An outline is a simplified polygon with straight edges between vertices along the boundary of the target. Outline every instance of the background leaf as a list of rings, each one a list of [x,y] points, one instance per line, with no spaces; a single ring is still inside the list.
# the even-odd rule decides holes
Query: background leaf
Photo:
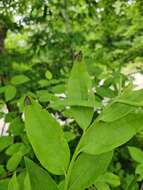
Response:
[[[21,151],[17,151],[19,152],[14,153],[10,159],[8,160],[7,164],[7,168],[9,171],[13,171],[16,170],[16,169],[18,166],[22,158],[23,154],[22,155]]]
[[[140,149],[136,147],[132,147],[130,146],[128,147],[129,151],[129,152],[132,158],[137,162],[143,164],[143,151]]]
[[[11,83],[14,85],[18,85],[28,82],[30,79],[25,75],[16,75],[18,76],[15,76],[11,79]]]
[[[15,87],[11,85],[7,85],[6,87],[5,85],[5,90],[4,94],[5,92],[5,97],[6,101],[9,101],[13,99],[16,95],[16,88]]]
[[[52,76],[53,77],[51,72],[48,70],[47,70],[45,74],[46,78],[50,80],[51,78],[52,80]]]

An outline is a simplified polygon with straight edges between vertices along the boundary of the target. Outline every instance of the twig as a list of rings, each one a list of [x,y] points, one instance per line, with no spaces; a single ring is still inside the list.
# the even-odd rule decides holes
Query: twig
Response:
[[[5,121],[2,127],[1,134],[1,136],[3,136],[6,125],[6,123]]]
[[[142,182],[140,190],[143,190],[143,184]]]

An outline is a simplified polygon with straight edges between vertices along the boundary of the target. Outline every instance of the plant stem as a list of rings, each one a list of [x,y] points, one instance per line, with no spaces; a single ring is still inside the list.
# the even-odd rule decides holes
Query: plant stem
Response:
[[[80,144],[78,144],[72,157],[72,159],[69,166],[67,173],[67,175],[65,177],[65,186],[64,190],[68,190],[69,181],[71,173],[71,171],[73,167],[75,161],[79,153],[78,146]]]
[[[68,169],[67,174],[66,176],[65,174],[65,185],[64,190],[68,190],[68,187],[71,174],[72,169],[74,165],[74,163],[77,157],[81,151],[81,149],[80,145],[81,141],[84,136],[86,132],[87,131],[84,131],[76,148],[73,155]]]

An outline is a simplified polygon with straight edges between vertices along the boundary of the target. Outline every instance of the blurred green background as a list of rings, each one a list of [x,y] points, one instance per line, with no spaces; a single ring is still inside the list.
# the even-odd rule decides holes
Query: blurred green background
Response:
[[[63,111],[63,107],[58,104],[60,98],[65,97],[66,82],[73,64],[76,59],[81,59],[86,63],[88,71],[92,77],[98,108],[102,109],[103,104],[111,100],[119,94],[127,84],[133,83],[137,84],[137,88],[143,87],[143,79],[142,75],[143,71],[143,0],[0,0],[0,101],[1,109],[0,116],[4,122],[0,135],[13,134],[14,138],[14,142],[27,143],[27,138],[23,129],[23,122],[21,119],[23,108],[23,101],[26,94],[38,98],[42,105],[46,107],[53,112],[64,126],[65,130],[72,132],[66,135],[71,141],[71,147],[75,145],[81,133],[80,129],[73,121],[68,118],[68,113]],[[142,165],[136,169],[137,165],[136,158],[132,159],[127,147],[129,145],[133,145],[140,149],[143,149],[143,133],[140,133],[127,144],[117,149],[113,160],[109,168],[110,174],[106,175],[107,181],[99,185],[99,190],[107,190],[111,189],[122,190],[141,190],[143,175],[143,169]],[[9,156],[6,156],[4,149],[7,147],[0,141],[0,146],[4,146],[0,151],[0,190],[6,190],[7,178],[13,174],[6,170],[6,166]],[[9,146],[12,142],[7,139],[3,142]],[[6,123],[10,126],[10,130],[5,129]],[[23,167],[23,162],[20,160],[20,167]],[[33,159],[33,155],[30,151],[30,155]],[[95,189],[94,186],[89,189]]]

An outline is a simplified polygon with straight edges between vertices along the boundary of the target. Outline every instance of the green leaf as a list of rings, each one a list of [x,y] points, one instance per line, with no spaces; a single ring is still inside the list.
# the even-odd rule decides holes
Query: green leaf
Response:
[[[103,183],[108,184],[113,187],[116,187],[120,185],[120,178],[116,175],[110,172],[106,172],[106,173],[99,177],[95,182],[95,185],[98,181],[99,182]]]
[[[51,78],[52,80],[52,76],[53,77],[51,72],[48,70],[47,70],[45,74],[45,77],[50,80]]]
[[[143,97],[142,99],[143,95],[143,89],[138,90],[134,91],[128,90],[124,91],[121,96],[118,97],[116,101],[118,102],[122,102],[122,103],[134,106],[143,106]]]
[[[76,138],[76,134],[72,133],[74,132],[69,131],[65,131],[64,133],[65,139],[66,137],[67,142],[69,142],[75,139]]]
[[[97,182],[96,185],[97,190],[111,190],[108,184],[101,182]]]
[[[27,190],[32,190],[32,188],[30,182],[30,181],[29,177],[28,172],[25,177],[24,184],[24,188],[22,189]]]
[[[4,165],[0,165],[0,176],[2,176],[6,174],[6,172],[4,168]]]
[[[130,113],[134,110],[135,110],[135,107],[129,105],[123,104],[116,102],[112,104],[112,102],[110,105],[106,106],[104,110],[103,110],[101,114],[98,118],[100,120],[107,122],[111,122],[119,119],[123,117],[124,117]]]
[[[112,154],[113,153],[110,152],[106,153],[98,155],[92,155],[84,153],[81,153],[75,162],[74,166],[71,172],[71,176],[69,184],[69,190],[82,190],[94,183],[95,180],[106,171],[109,164],[112,158]]]
[[[60,190],[64,190],[65,182],[65,180],[62,180],[58,185],[58,189]]]
[[[2,179],[4,180],[0,180],[0,190],[8,190],[9,179]]]
[[[20,118],[18,117],[16,118],[14,118],[10,124],[9,127],[9,132],[13,134],[15,136],[17,136],[21,134],[24,130],[24,124]]]
[[[138,164],[136,168],[136,172],[137,174],[141,174],[141,172],[143,176],[143,164]]]
[[[11,80],[11,83],[14,85],[18,85],[28,82],[30,80],[27,76],[23,75],[16,75],[18,76],[14,76]]]
[[[108,87],[102,86],[101,87],[97,87],[96,89],[96,93],[103,97],[114,98],[115,96],[115,92]]]
[[[15,87],[11,85],[7,85],[6,87],[5,85],[5,93],[4,91],[5,95],[5,100],[8,101],[12,100],[16,95],[16,88]]]
[[[58,188],[56,184],[52,178],[50,176],[47,171],[46,171],[29,159],[27,157],[25,160],[26,166],[28,173],[28,174],[30,181],[31,186],[31,190],[58,190]]]
[[[74,64],[68,83],[68,90],[67,88],[68,94],[68,103],[71,107],[71,116],[74,118],[81,128],[85,130],[89,125],[92,119],[94,111],[94,95],[92,89],[92,82],[90,77],[86,69],[86,67],[84,63],[79,62]]]
[[[15,143],[11,145],[10,145],[6,151],[6,154],[11,156],[12,155],[17,152],[21,151],[21,152],[24,156],[27,152],[28,154],[29,148],[30,147],[28,147],[23,143]]]
[[[137,176],[133,175],[129,175],[131,176],[128,176],[127,180],[127,184],[125,190],[138,190],[139,188],[139,186],[137,182]]]
[[[43,110],[39,104],[35,102],[32,103],[32,104],[25,107],[25,121],[26,131],[31,144],[37,157],[43,166],[51,172],[58,175],[62,175],[66,171],[69,161],[70,157],[70,153],[69,148],[63,133],[62,129],[56,120],[45,110]]]
[[[10,159],[8,160],[7,164],[7,168],[9,171],[13,171],[16,170],[16,169],[18,166],[22,158],[23,154],[22,155],[21,151],[14,153]]]
[[[42,79],[38,81],[38,83],[40,86],[41,87],[45,87],[49,85],[49,81],[44,79]]]
[[[65,91],[65,84],[63,83],[64,84],[60,83],[62,84],[58,84],[51,86],[51,88],[50,89],[52,93],[57,94],[64,93]]]
[[[1,87],[0,88],[0,94],[5,92],[5,88],[7,87],[3,86]]]
[[[136,147],[132,147],[130,146],[128,147],[129,151],[130,154],[133,159],[134,160],[139,163],[143,164],[143,151],[140,149]]]
[[[89,107],[72,106],[70,109],[70,116],[71,116],[75,119],[78,124],[82,129],[86,129],[90,124],[92,120],[94,111],[94,109]]]
[[[121,118],[134,111],[138,108],[136,107],[140,107],[143,101],[142,99],[143,95],[143,90],[133,91],[127,89],[119,96],[115,99],[107,106],[105,108],[99,117],[99,119],[103,121],[108,122],[114,121]]]
[[[140,165],[137,165],[135,172],[135,173],[139,175],[139,179],[142,180],[143,180],[143,164],[138,164]]]
[[[99,117],[99,121],[100,120],[107,122],[115,121],[116,120],[126,116],[128,114],[136,110],[138,106],[139,107],[140,107],[143,101],[142,99],[143,95],[143,90],[133,91],[127,89],[119,96],[115,99],[107,106],[105,108]]]
[[[25,190],[27,189],[24,189],[24,185],[25,179],[27,174],[26,169],[22,169],[22,170],[17,177],[17,179],[19,186],[20,190]]]
[[[39,90],[41,91],[37,91],[36,93],[38,97],[40,102],[45,102],[54,101],[54,103],[57,99],[58,101],[58,97],[54,96],[53,94],[48,92],[48,90]]]
[[[2,151],[13,143],[13,137],[9,136],[3,136],[1,137],[0,138],[0,151]]]
[[[8,190],[20,190],[18,182],[16,176],[16,174],[14,174],[10,181],[8,186]]]
[[[129,140],[138,132],[143,128],[143,113],[130,113],[132,114],[128,114],[127,116],[113,122],[108,123],[100,121],[95,121],[88,129],[86,133],[83,137],[81,141],[80,148],[81,146],[81,151],[91,154],[99,154],[110,151],[119,146],[123,144]]]
[[[106,174],[105,172],[104,179],[106,182],[107,183],[112,186],[115,187],[119,186],[120,184],[120,178],[116,175],[110,172],[107,172]]]
[[[90,77],[86,69],[86,65],[84,63],[80,62],[76,62],[73,67],[71,72],[70,77],[68,81],[68,90],[67,88],[68,94],[68,100],[74,104],[74,102],[76,106],[78,101],[79,102],[80,101],[81,103],[85,101],[88,103],[86,104],[93,107],[94,105],[94,96],[92,90],[92,82]],[[82,105],[83,104],[79,105],[82,106]]]

